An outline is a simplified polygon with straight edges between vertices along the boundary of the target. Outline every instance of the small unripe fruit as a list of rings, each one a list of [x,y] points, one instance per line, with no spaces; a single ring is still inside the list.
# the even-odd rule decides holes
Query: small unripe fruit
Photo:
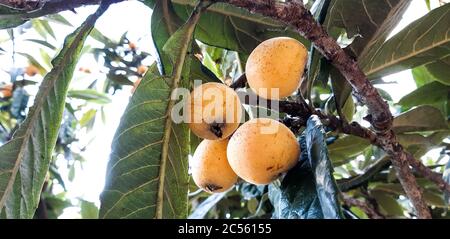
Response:
[[[232,89],[225,85],[220,83],[206,83],[195,88],[191,93],[186,105],[187,113],[186,119],[192,132],[201,138],[212,140],[226,139],[228,137],[238,128],[242,114],[240,101],[238,95]]]
[[[81,67],[80,66],[79,71],[84,73],[89,74],[91,73],[91,70],[89,68]]]
[[[208,192],[213,193],[223,192],[228,190],[236,183],[238,178],[231,168],[228,162],[226,153],[228,142],[228,140],[203,140],[198,146],[191,161],[191,170],[193,179],[198,187]]]
[[[36,66],[32,65],[30,65],[26,67],[25,70],[25,74],[27,74],[27,75],[32,77],[36,75],[38,72],[39,74],[39,70]]]
[[[128,45],[131,50],[136,50],[137,46],[135,43],[131,42],[129,42]]]
[[[242,125],[232,136],[228,145],[227,152],[227,156],[231,167],[236,174],[247,182],[259,185],[264,185],[268,184],[279,177],[283,173],[295,166],[299,157],[300,151],[299,144],[294,134],[286,126],[275,120],[263,118],[251,120]]]
[[[145,73],[148,69],[148,67],[144,65],[140,65],[137,69],[137,73],[140,75],[144,75]]]
[[[13,85],[11,84],[7,84],[9,85],[0,86],[0,98],[8,98],[12,97],[13,87]]]
[[[277,100],[291,95],[299,88],[308,56],[308,52],[304,45],[295,39],[286,37],[279,37],[267,40],[263,42],[255,48],[248,58],[246,65],[246,75],[249,86],[255,93],[264,98]],[[278,90],[278,94],[272,93],[271,89]]]

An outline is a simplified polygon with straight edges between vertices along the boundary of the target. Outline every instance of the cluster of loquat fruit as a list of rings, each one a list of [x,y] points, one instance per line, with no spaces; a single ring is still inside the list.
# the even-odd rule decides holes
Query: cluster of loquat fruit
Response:
[[[195,88],[191,93],[186,105],[190,128],[193,133],[204,140],[198,146],[191,161],[191,171],[194,182],[200,188],[210,193],[214,193],[227,191],[237,183],[238,177],[252,184],[265,185],[276,179],[283,173],[294,167],[297,162],[300,152],[300,146],[295,136],[290,129],[278,121],[266,118],[256,118],[246,122],[239,127],[241,115],[241,104],[237,93],[225,84],[215,83],[206,83]],[[291,95],[299,88],[306,63],[308,53],[305,47],[297,40],[285,37],[280,37],[267,40],[256,47],[249,57],[246,66],[246,75],[249,86],[257,95],[266,99],[280,99]],[[278,94],[271,94],[271,89],[278,89]],[[211,94],[222,97],[210,97]],[[211,109],[211,105],[220,107]],[[194,120],[195,116],[201,120]],[[231,113],[232,117],[226,117]]]

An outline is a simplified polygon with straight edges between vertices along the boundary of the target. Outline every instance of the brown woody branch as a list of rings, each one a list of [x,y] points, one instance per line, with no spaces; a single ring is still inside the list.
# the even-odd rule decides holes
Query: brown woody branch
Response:
[[[365,135],[376,138],[368,138],[372,141],[376,141],[379,146],[392,158],[392,163],[397,172],[400,181],[407,195],[414,207],[419,218],[431,218],[431,214],[424,200],[422,192],[409,168],[408,155],[403,148],[398,142],[395,133],[391,130],[393,118],[388,105],[369,81],[367,77],[360,68],[356,60],[347,55],[344,51],[334,39],[328,35],[321,25],[317,22],[309,11],[301,2],[297,1],[279,2],[272,0],[215,0],[215,2],[222,2],[246,9],[251,12],[275,19],[293,28],[307,39],[313,42],[318,51],[322,53],[342,74],[352,86],[358,99],[368,107],[369,114],[366,118],[371,124],[376,133],[372,133]],[[358,132],[359,133],[366,133],[366,131]]]

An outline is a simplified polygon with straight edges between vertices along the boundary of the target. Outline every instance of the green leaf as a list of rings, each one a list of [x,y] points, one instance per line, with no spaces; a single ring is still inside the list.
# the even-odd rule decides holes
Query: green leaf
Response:
[[[277,186],[275,183],[269,184],[269,198],[274,208],[272,218],[277,219],[323,219],[324,217],[315,185],[314,176],[307,162],[307,154],[306,150],[302,154],[302,159],[294,168],[290,170],[283,180],[281,186]]]
[[[432,76],[438,81],[444,84],[449,85],[450,85],[450,75],[448,74],[450,67],[450,56],[444,58],[428,64],[426,65],[425,66]]]
[[[396,199],[387,193],[377,190],[373,190],[375,191],[371,191],[371,195],[375,198],[377,202],[380,206],[383,212],[389,216],[400,217],[404,217],[404,210],[402,206],[400,205]]]
[[[55,39],[56,39],[55,36],[55,34],[53,30],[48,22],[49,21],[43,20],[39,20],[41,23],[43,27],[46,31],[49,34]]]
[[[433,104],[445,101],[447,101],[450,90],[450,86],[444,85],[438,82],[432,82],[425,85],[405,96],[400,100],[398,104],[408,108],[421,105],[429,104]]]
[[[68,93],[68,97],[71,98],[75,98],[85,100],[93,103],[102,104],[106,104],[111,103],[111,99],[110,98],[107,94],[99,92],[95,90],[91,89],[87,89],[85,90],[70,90]]]
[[[63,48],[53,61],[54,68],[45,76],[35,100],[34,105],[30,110],[26,119],[15,133],[12,140],[0,147],[0,154],[3,158],[0,162],[0,208],[5,207],[5,211],[8,218],[32,218],[37,207],[43,183],[48,170],[51,158],[58,134],[65,103],[65,96],[84,42],[86,38],[99,16],[107,9],[107,5],[103,5],[92,15],[73,33],[66,38]]]
[[[41,57],[43,61],[47,67],[52,68],[51,62],[52,58],[46,51],[41,48],[39,49]]]
[[[205,66],[196,58],[192,56],[191,57],[191,65],[190,76],[191,80],[200,80],[203,82],[201,83],[214,82],[221,83],[220,79],[218,79],[216,75],[212,72]]]
[[[97,29],[95,28],[91,31],[90,35],[92,38],[104,44],[105,44],[105,46],[113,45],[117,44],[112,41],[112,40],[107,37]]]
[[[404,70],[413,68],[422,65],[434,62],[440,59],[447,57],[450,53],[450,25],[447,23],[450,22],[450,4],[445,4],[412,23],[386,42],[379,48],[375,47],[371,48],[365,56],[359,60],[360,65],[369,78],[373,79],[379,77],[395,73]]]
[[[408,148],[408,147],[416,145],[422,145],[426,147],[426,149],[430,149],[434,147],[437,147],[446,137],[450,135],[450,131],[441,131],[433,133],[432,134],[428,136],[424,136],[420,134],[409,133],[405,134],[398,134],[397,136],[400,143],[404,146]]]
[[[157,2],[153,7],[151,30],[152,34],[152,38],[154,42],[156,49],[158,50],[162,49],[165,44],[172,34],[174,34],[177,29],[184,23],[175,13],[171,1],[167,0],[162,0]]]
[[[158,65],[159,72],[165,73],[163,61],[168,61],[160,53],[165,44],[173,33],[177,29],[182,25],[182,21],[173,10],[172,1],[164,0],[163,1],[159,1],[153,6],[152,21],[153,23],[151,27],[153,43],[155,47],[157,57],[156,58]],[[189,54],[191,63],[190,64],[190,74],[191,84],[189,88],[193,87],[192,83],[196,80],[200,80],[204,83],[209,82],[222,82],[208,68],[201,63],[201,61],[191,54]],[[189,138],[190,144],[189,151],[191,155],[194,153],[196,148],[201,141],[201,139],[190,131],[189,133]]]
[[[332,68],[331,73],[332,73],[331,78],[332,79],[331,83],[335,99],[336,108],[340,116],[348,117],[345,119],[343,120],[349,121],[353,118],[354,110],[354,103],[351,95],[352,89],[351,85],[350,85],[344,77],[338,72],[336,68]],[[342,113],[347,110],[347,111],[352,109],[344,109],[347,104],[347,108],[352,106],[348,104],[353,104],[353,110],[350,115],[349,111],[347,115],[346,115]]]
[[[326,20],[325,25],[329,32],[336,38],[341,34],[335,28],[341,28],[345,30],[347,34],[347,38],[355,38],[351,44],[347,48],[352,54],[360,60],[366,57],[369,51],[374,48],[379,48],[387,38],[389,34],[395,27],[408,7],[411,1],[407,0],[377,1],[343,0],[333,0],[329,8],[329,12]],[[350,96],[352,90],[351,86],[342,75],[342,74],[333,67],[331,71],[331,75],[333,90],[335,95],[338,113]]]
[[[23,13],[23,11],[9,7],[5,5],[0,5],[0,29],[4,29],[11,28],[18,26],[26,22],[26,20],[24,20],[18,17],[13,16],[17,14]]]
[[[46,19],[53,22],[61,24],[66,26],[73,27],[73,25],[66,19],[60,14],[54,14],[46,16]]]
[[[433,107],[425,105],[426,106],[420,106],[416,108],[402,114],[394,118],[393,129],[397,134],[402,133],[409,132],[409,133],[413,132],[436,131],[448,130],[448,126],[446,118],[442,115],[441,111]]]
[[[300,139],[301,149],[300,161],[293,169],[289,171],[282,181],[281,186],[277,186],[274,182],[269,187],[269,197],[274,207],[274,218],[295,219],[337,219],[344,218],[337,197],[339,191],[333,176],[333,168],[328,157],[328,152],[325,140],[325,132],[318,116],[311,116],[308,121],[305,136]]]
[[[425,66],[420,66],[413,69],[412,70],[412,74],[417,86],[417,87],[421,87],[436,80],[431,74]]]
[[[47,71],[34,57],[27,53],[17,52],[17,54],[24,56],[28,60],[30,64],[38,68],[39,72],[39,74],[44,75],[48,74],[47,73]]]
[[[97,207],[94,203],[88,201],[82,200],[81,201],[81,206],[80,204],[81,211],[81,215],[82,219],[97,219],[99,211]]]
[[[287,36],[295,38],[303,42],[306,47],[311,44],[306,41],[297,33],[277,22],[271,19],[257,14],[253,14],[244,9],[239,8],[223,3],[216,3],[207,9],[201,18],[195,33],[195,38],[209,45],[236,51],[242,53],[249,54],[258,44],[267,39],[279,36]],[[172,1],[175,12],[181,19],[186,20],[195,5],[196,0],[174,0]],[[152,8],[155,1],[148,0],[144,2]]]
[[[36,43],[44,46],[47,47],[52,50],[56,50],[56,47],[51,44],[47,41],[36,39],[25,39],[25,41],[28,41]]]
[[[107,169],[107,176],[105,188],[101,196],[100,218],[186,218],[188,209],[187,200],[189,180],[188,172],[189,134],[187,124],[175,124],[171,119],[170,114],[176,102],[170,97],[173,90],[179,87],[189,88],[189,58],[186,53],[190,48],[196,24],[200,16],[200,12],[195,12],[185,25],[175,32],[165,44],[161,52],[167,55],[170,64],[164,64],[165,75],[158,75],[155,64],[148,71],[130,101],[112,143],[112,151]]]
[[[338,219],[343,217],[338,198],[339,191],[333,176],[333,167],[329,157],[327,146],[325,140],[325,131],[320,119],[316,116],[311,116],[307,123],[306,134],[306,141],[309,159],[316,181],[316,186],[317,192],[325,219]]]
[[[79,122],[79,123],[81,127],[85,127],[87,126],[89,130],[93,125],[95,120],[96,113],[97,115],[97,110],[93,109],[91,109],[84,113]]]
[[[159,59],[165,57],[159,53],[164,45],[177,28],[178,29],[182,24],[184,22],[178,17],[174,11],[171,1],[165,0],[159,1],[153,7],[151,31],[152,31],[152,37],[154,45],[155,45],[156,53],[159,57],[155,57],[158,63],[158,69],[164,73],[164,69],[163,63],[164,59]],[[190,54],[191,62],[191,66],[190,75],[191,80],[200,80],[205,83],[208,82],[221,82],[214,73],[210,71],[207,67],[202,64],[199,59]]]
[[[355,56],[359,56],[364,57],[371,48],[382,44],[401,19],[404,13],[410,4],[410,0],[373,1],[348,0],[333,0],[325,23],[329,32],[332,32],[333,28],[342,28],[346,31],[348,39],[355,38],[349,47]]]
[[[356,156],[360,154],[371,145],[369,141],[365,139],[358,137],[349,135],[345,136],[339,138],[328,146],[329,154],[334,166],[340,166],[347,163],[351,160]]]

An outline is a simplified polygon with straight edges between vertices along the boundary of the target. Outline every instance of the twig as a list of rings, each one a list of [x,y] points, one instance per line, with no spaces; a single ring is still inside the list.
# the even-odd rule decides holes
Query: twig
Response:
[[[338,182],[339,187],[342,192],[346,192],[359,187],[368,182],[370,179],[381,171],[387,168],[391,165],[389,157],[384,157],[380,159],[370,167],[367,171],[362,174],[352,178],[345,181]]]

